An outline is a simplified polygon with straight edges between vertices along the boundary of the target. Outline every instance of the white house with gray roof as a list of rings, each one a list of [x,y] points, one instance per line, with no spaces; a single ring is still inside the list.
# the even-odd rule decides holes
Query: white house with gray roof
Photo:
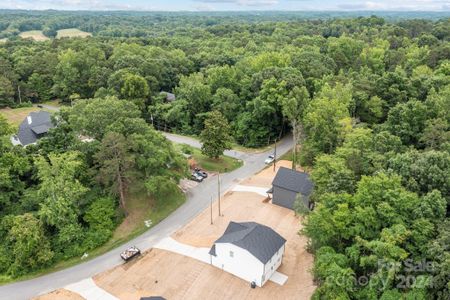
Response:
[[[43,137],[49,130],[54,127],[51,120],[51,114],[45,111],[39,111],[37,112],[31,112],[22,122],[19,126],[19,130],[17,134],[11,137],[11,141],[13,145],[27,146],[31,144],[35,144],[39,138]]]
[[[217,240],[209,251],[211,264],[240,278],[250,282],[254,282],[257,286],[262,287],[272,276],[281,264],[285,249],[286,240],[271,228],[254,222],[241,222],[243,223],[230,222],[223,235]]]

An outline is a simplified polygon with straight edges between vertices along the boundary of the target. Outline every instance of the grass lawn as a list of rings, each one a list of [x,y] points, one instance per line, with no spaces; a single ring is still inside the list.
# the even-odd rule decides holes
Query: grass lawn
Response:
[[[51,111],[44,109],[43,109],[36,107],[25,107],[21,108],[14,108],[16,109],[6,108],[0,109],[0,114],[4,116],[10,124],[18,126],[26,117],[30,112],[33,112],[43,110],[51,112]]]
[[[42,103],[41,104],[53,106],[57,107],[61,107],[62,106],[60,102],[58,101],[60,100],[50,100]]]
[[[30,31],[25,31],[20,33],[19,35],[20,37],[25,39],[30,38],[36,41],[45,41],[49,40],[49,38],[43,34],[44,33],[40,30],[34,30]]]
[[[188,147],[191,153],[193,159],[198,166],[203,169],[210,172],[219,172],[223,173],[226,172],[230,172],[242,166],[243,162],[237,159],[223,155],[218,158],[220,159],[212,159],[201,153],[201,150],[190,146],[186,146]],[[175,148],[183,152],[182,150],[187,144],[174,144]]]
[[[153,221],[151,227],[153,227],[169,215],[185,202],[185,194],[181,193],[175,194],[165,198],[164,205],[156,206],[154,200],[148,196],[142,183],[137,180],[129,188],[127,198],[127,209],[129,214],[116,229],[111,239],[106,243],[98,248],[90,251],[87,260],[92,259],[105,253],[119,246],[136,237],[149,229],[145,226],[144,221],[149,220]],[[48,268],[29,274],[25,276],[13,279],[5,276],[0,276],[0,284],[10,283],[16,281],[30,279],[70,267],[85,261],[79,257],[75,257],[68,260],[62,261]]]
[[[226,172],[230,172],[242,166],[242,161],[234,158],[222,155],[217,159],[213,159],[206,156],[202,154],[200,150],[195,149],[192,155],[196,163],[203,169],[207,171],[214,172],[219,172],[223,173]]]
[[[68,29],[62,29],[57,31],[56,39],[62,38],[66,38],[79,37],[83,38],[88,37],[93,35],[91,33],[82,31],[76,28],[72,28]]]

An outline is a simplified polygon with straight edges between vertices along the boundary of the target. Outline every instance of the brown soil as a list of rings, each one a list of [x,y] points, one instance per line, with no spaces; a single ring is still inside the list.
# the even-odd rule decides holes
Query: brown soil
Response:
[[[83,300],[85,299],[78,294],[64,289],[58,289],[48,294],[41,296],[33,298],[31,299],[34,300]]]
[[[274,172],[273,165],[271,165],[267,167],[259,173],[245,180],[240,184],[244,185],[262,187],[267,187],[267,188],[271,187],[271,184],[276,174],[276,173],[280,167],[292,168],[292,162],[290,161],[285,160],[281,160],[276,162],[276,167]],[[296,169],[303,172],[303,169],[299,168]]]
[[[268,203],[263,203],[264,197],[251,192],[230,192],[221,200],[221,209],[223,216],[218,217],[218,203],[213,204],[213,225],[210,224],[210,208],[208,208],[188,224],[171,236],[180,242],[200,247],[210,247],[217,238],[221,236],[230,221],[253,221],[270,226],[287,240],[285,255],[281,266],[278,271],[289,276],[288,280],[283,287],[271,282],[266,283],[263,288],[251,289],[247,282],[214,267],[184,256],[162,250],[154,249],[146,253],[139,259],[100,274],[94,278],[97,285],[121,299],[138,299],[142,296],[162,296],[169,299],[309,299],[314,291],[313,278],[309,271],[313,263],[313,256],[305,251],[307,241],[305,237],[298,235],[298,231],[301,227],[299,218],[294,215],[293,211]],[[269,186],[274,176],[272,169],[265,169],[260,173],[245,181],[244,184],[252,185]],[[288,162],[281,162],[276,165],[290,167]]]

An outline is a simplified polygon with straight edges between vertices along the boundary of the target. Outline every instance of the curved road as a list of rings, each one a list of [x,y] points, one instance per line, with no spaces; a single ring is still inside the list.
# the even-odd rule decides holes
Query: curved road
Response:
[[[202,211],[209,206],[211,197],[217,198],[217,180],[216,176],[210,176],[205,181],[188,191],[186,202],[165,219],[141,235],[121,246],[93,259],[66,269],[33,279],[0,286],[0,300],[28,299],[34,296],[40,295],[92,276],[96,274],[112,268],[123,263],[119,255],[128,246],[135,245],[143,251],[150,249],[163,238],[168,236],[186,224]],[[244,164],[241,168],[221,175],[221,188],[223,194],[244,179],[256,173],[265,167],[264,160],[273,150],[255,154],[250,154],[232,150],[225,153],[228,155],[243,160]],[[291,136],[287,136],[277,144],[277,156],[280,156],[290,150],[293,144]],[[198,148],[201,144],[194,139],[177,135],[165,134],[168,139],[178,143],[186,143]]]

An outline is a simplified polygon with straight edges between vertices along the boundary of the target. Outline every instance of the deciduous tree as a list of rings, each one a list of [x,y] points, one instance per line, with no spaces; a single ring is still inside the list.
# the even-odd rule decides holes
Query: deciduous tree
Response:
[[[221,155],[223,154],[224,150],[228,150],[231,149],[233,140],[231,136],[230,129],[229,125],[227,121],[220,112],[214,111],[210,113],[205,121],[205,128],[200,135],[200,139],[203,144],[202,147],[202,152],[209,157],[217,159]]]

